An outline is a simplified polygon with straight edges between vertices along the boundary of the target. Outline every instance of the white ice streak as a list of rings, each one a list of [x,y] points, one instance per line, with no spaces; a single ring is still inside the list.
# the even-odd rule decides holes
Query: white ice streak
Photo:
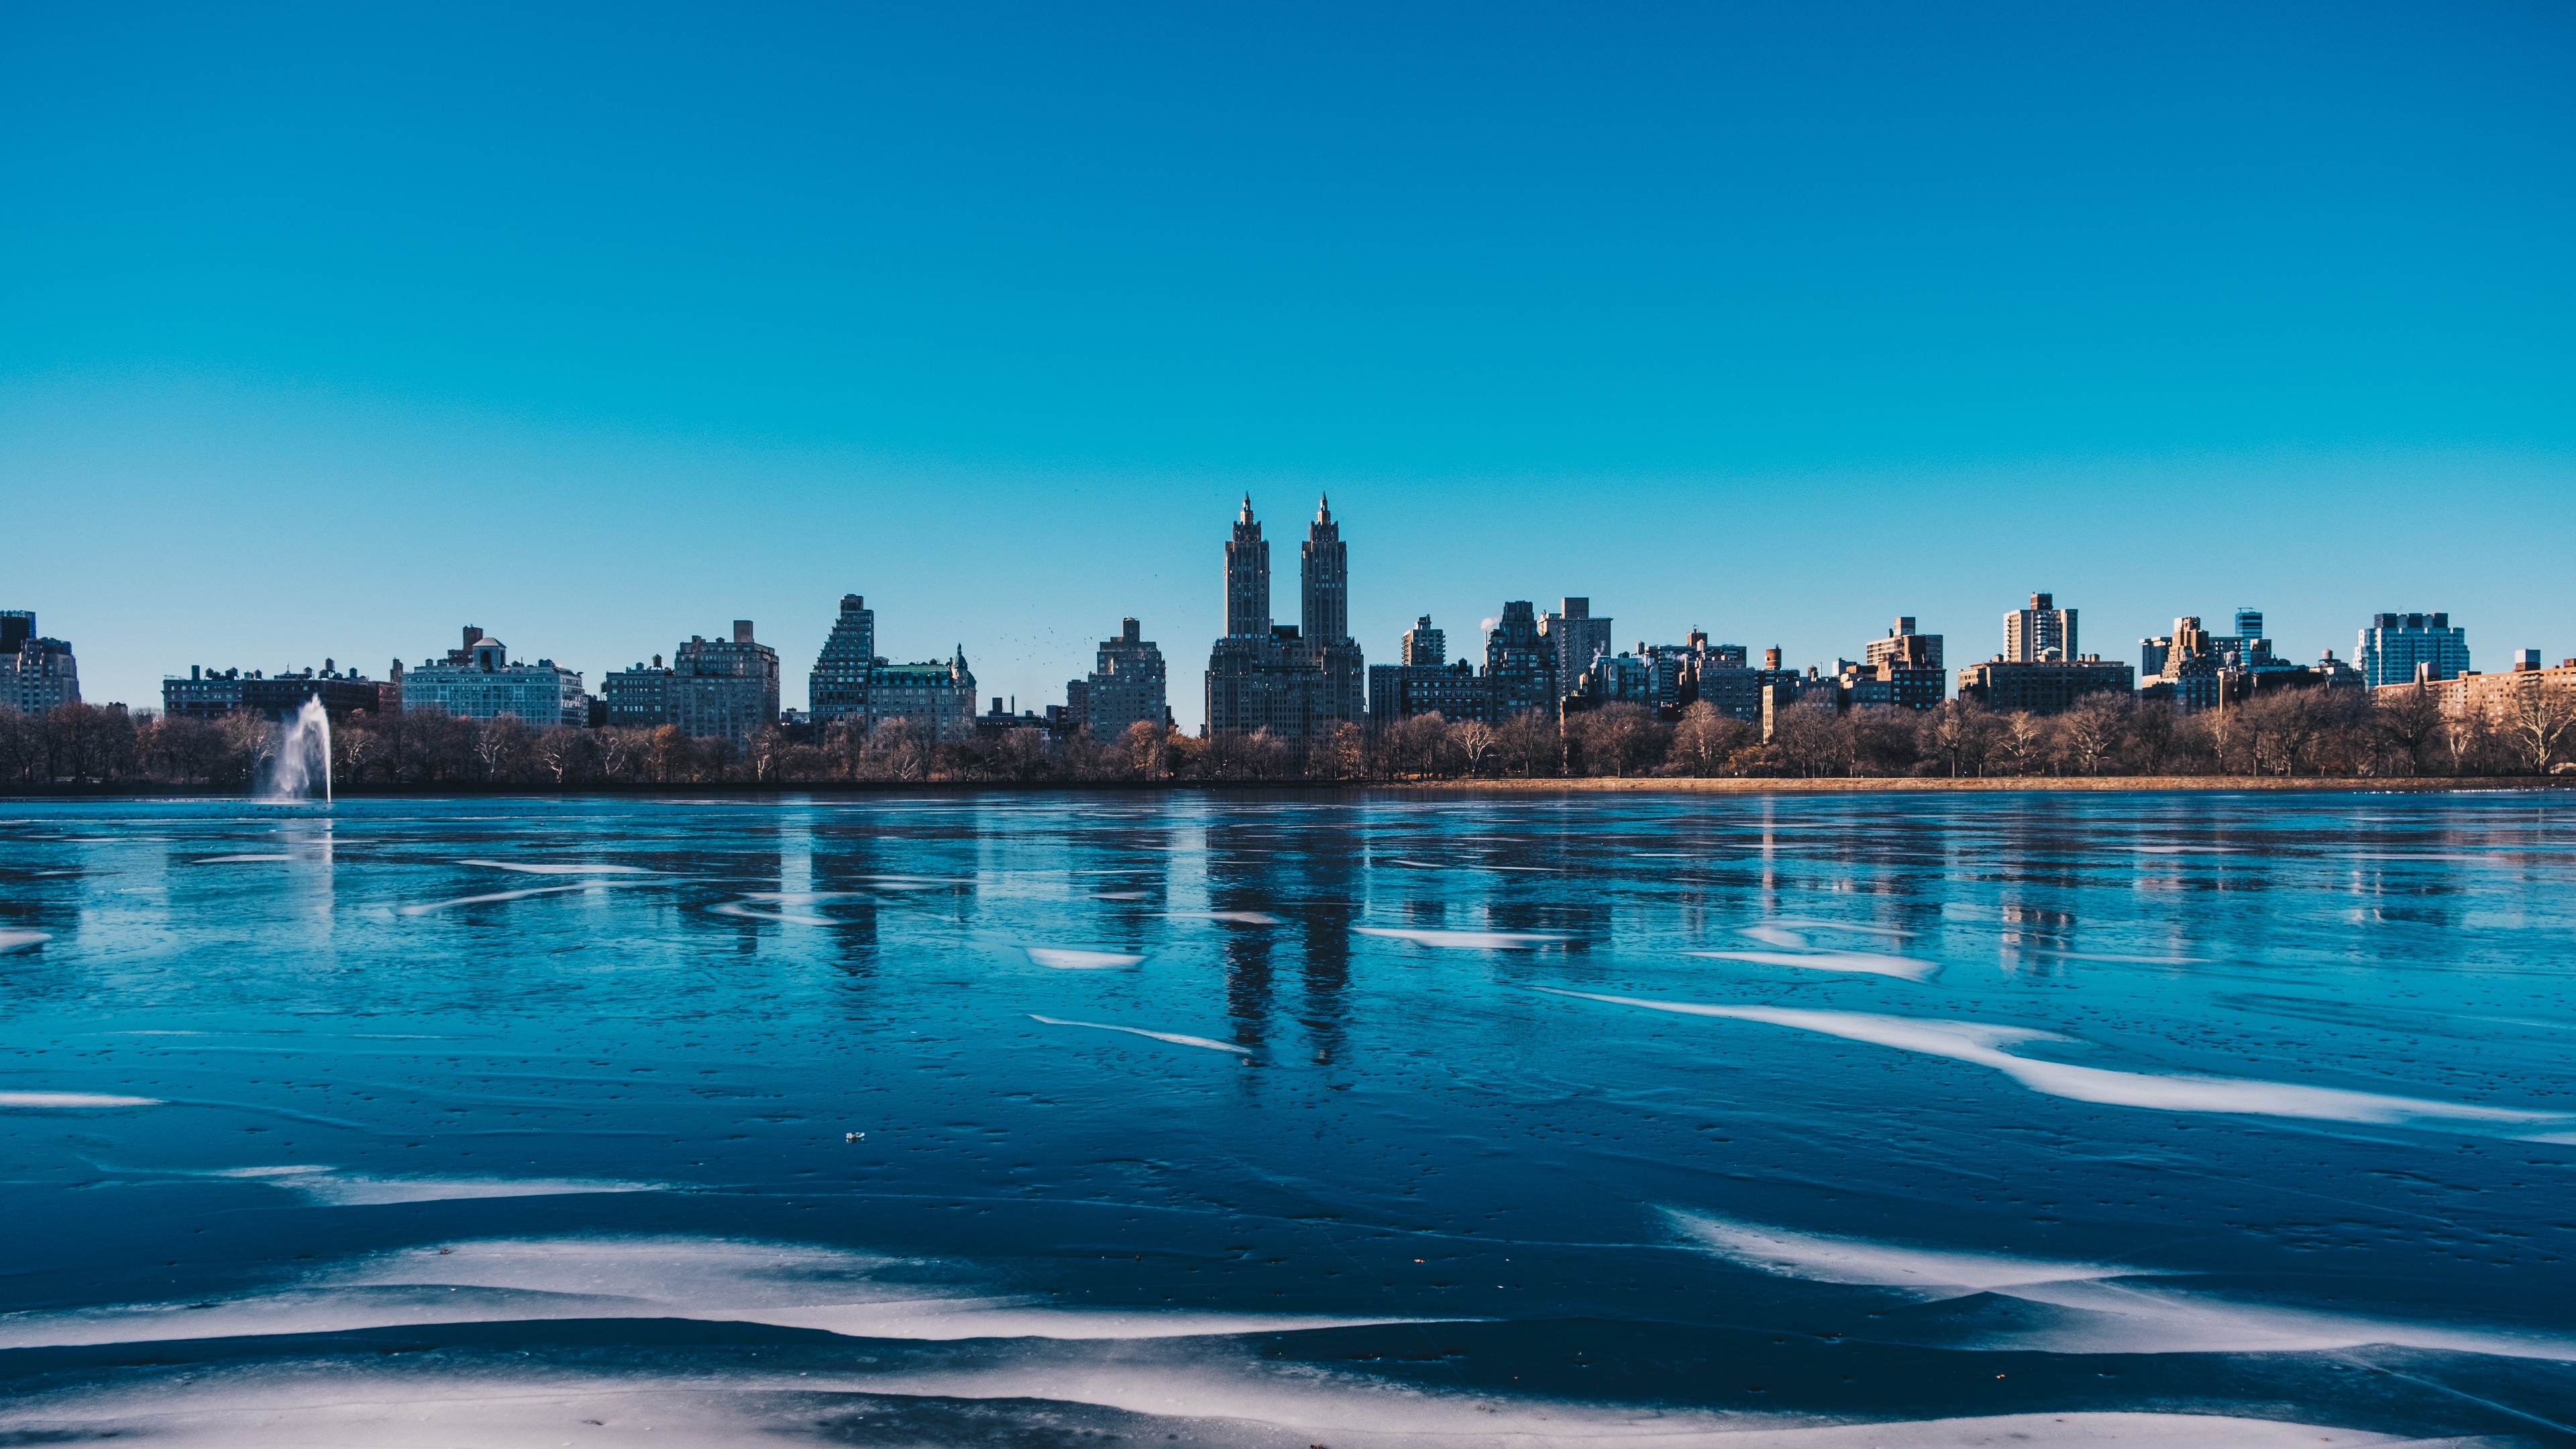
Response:
[[[1926,980],[1939,968],[1937,963],[1902,956],[1812,946],[1800,929],[1822,929],[1901,937],[1909,933],[1888,928],[1816,921],[1779,920],[1740,928],[1739,933],[1782,949],[1770,951],[1701,951],[1686,953],[1697,957],[1811,969],[1876,974],[1916,981]]]
[[[1894,938],[1906,938],[1920,933],[1903,929],[1862,923],[1809,918],[1775,918],[1766,924],[1770,926],[1848,932]],[[1755,928],[1745,928],[1747,935]]]
[[[668,1184],[593,1179],[408,1176],[386,1177],[347,1173],[328,1165],[284,1165],[215,1170],[205,1176],[250,1180],[302,1194],[318,1202],[339,1207],[469,1199],[665,1191]]]
[[[1153,1416],[1202,1444],[1277,1445],[1328,1439],[1342,1449],[1408,1449],[1501,1442],[1533,1449],[1600,1449],[1629,1443],[1659,1449],[1965,1449],[2002,1444],[2117,1445],[2125,1449],[2319,1449],[2400,1449],[2437,1443],[2322,1425],[2190,1413],[2088,1410],[1818,1425],[1805,1416],[1599,1404],[1419,1388],[1292,1363],[1247,1364],[1226,1345],[1110,1346],[1081,1357],[1066,1344],[1001,1344],[969,1366],[847,1365],[831,1370],[575,1367],[532,1360],[402,1366],[405,1360],[269,1363],[227,1368],[147,1369],[114,1385],[31,1390],[0,1406],[0,1430],[31,1443],[133,1437],[167,1449],[448,1449],[459,1443],[557,1445],[573,1431],[588,1445],[812,1443],[816,1424],[842,1417],[858,1430],[879,1427],[852,1413],[851,1393],[987,1401],[981,1442],[1069,1442],[1099,1431],[1069,1428],[1086,1407]]]
[[[21,1110],[87,1110],[162,1105],[165,1100],[151,1097],[60,1092],[0,1091],[0,1109]]]
[[[569,863],[527,863],[482,859],[469,859],[458,862],[464,865],[488,867],[530,874],[552,875],[623,874],[655,875],[663,873],[645,868],[624,865]]]
[[[2000,1048],[2024,1042],[2073,1040],[2052,1032],[1961,1021],[1761,1006],[1722,1006],[1601,995],[1540,987],[1550,993],[1671,1012],[1763,1022],[1991,1067],[2033,1091],[2078,1101],[2170,1111],[2244,1114],[2389,1125],[2440,1125],[2451,1123],[2560,1126],[2576,1120],[2568,1114],[2492,1107],[2252,1079],[2131,1072],[2037,1060],[2012,1055]]]
[[[793,914],[783,911],[762,911],[740,902],[726,902],[713,905],[708,908],[711,913],[756,920],[762,920],[814,926],[830,926],[844,923],[822,916]]]
[[[1914,959],[1873,953],[1825,951],[1700,951],[1685,953],[1697,957],[1822,970],[1876,974],[1916,981],[1926,980],[1938,968],[1937,964]]]
[[[2015,947],[2022,952],[2066,959],[2130,964],[2171,965],[2203,964],[2207,958],[2118,953],[2083,952],[2024,942],[2014,942]]]
[[[1563,943],[1567,938],[1561,935],[1542,933],[1492,932],[1354,927],[1358,934],[1405,940],[1425,946],[1449,949],[1471,949],[1484,950],[1529,949],[1541,946]]]
[[[394,914],[401,916],[416,916],[458,906],[512,901],[556,893],[604,890],[625,884],[644,884],[640,882],[585,881],[580,883],[474,895],[433,902],[394,907]]]
[[[1684,1234],[1725,1259],[1775,1275],[1820,1282],[1898,1287],[1934,1300],[2037,1283],[2136,1276],[2156,1271],[2115,1265],[1912,1248],[1854,1238],[1808,1234],[1667,1208],[1664,1216]]]
[[[1202,911],[1198,912],[1166,912],[1166,918],[1225,922],[1238,924],[1267,926],[1286,924],[1284,918],[1264,912],[1252,911]]]
[[[2530,1358],[2576,1359],[2576,1340],[2314,1311],[2192,1293],[2170,1284],[2128,1281],[2176,1276],[2176,1270],[1924,1248],[1808,1233],[1668,1209],[1665,1216],[1686,1235],[1719,1256],[1757,1270],[1809,1281],[1889,1287],[1929,1301],[1987,1292],[2076,1311],[2031,1329],[2008,1329],[1964,1346],[2075,1352],[2293,1352],[2382,1344]]]
[[[1123,968],[1137,965],[1146,958],[1141,954],[1120,953],[1055,947],[1031,947],[1020,948],[1035,964],[1056,969],[1082,970]]]
[[[1138,1028],[1060,1019],[1034,1014],[1030,1018],[1049,1025],[1075,1026],[1128,1033],[1172,1043],[1231,1053],[1247,1057],[1253,1055],[1247,1048],[1202,1037],[1183,1034],[1161,1032]]]
[[[807,1245],[688,1237],[567,1237],[468,1241],[371,1255],[270,1290],[186,1303],[145,1303],[0,1315],[0,1348],[327,1332],[440,1323],[615,1318],[669,1318],[757,1323],[859,1336],[922,1340],[981,1338],[1143,1339],[1428,1321],[1424,1319],[1053,1307],[1043,1298],[995,1296],[956,1288],[876,1279],[888,1267],[920,1268],[912,1262]]]
[[[50,933],[31,930],[0,930],[0,954],[6,954],[34,949],[52,940]]]

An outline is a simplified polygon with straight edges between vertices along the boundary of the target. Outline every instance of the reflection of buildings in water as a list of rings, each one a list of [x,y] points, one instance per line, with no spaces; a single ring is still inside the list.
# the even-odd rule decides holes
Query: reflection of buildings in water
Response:
[[[1236,1044],[1256,1048],[1265,1043],[1273,989],[1272,956],[1275,927],[1225,925],[1226,999]],[[1223,911],[1260,910],[1253,893],[1239,891],[1211,892],[1212,909]]]
[[[775,812],[764,812],[749,824],[744,848],[724,852],[725,890],[731,902],[748,905],[750,913],[706,912],[707,917],[728,927],[737,954],[755,954],[763,934],[798,928],[758,917],[781,910],[775,901],[746,901],[754,894],[804,888],[785,885],[786,842]],[[812,849],[804,831],[799,829],[797,842],[800,860]],[[696,870],[705,870],[703,858],[696,863]]]
[[[1347,1012],[1353,908],[1345,902],[1308,902],[1296,912],[1303,935],[1303,994],[1301,1022],[1307,1028],[1316,1060],[1338,1062],[1344,1058],[1344,1029]]]
[[[1609,900],[1594,893],[1588,899],[1550,900],[1524,894],[1499,894],[1484,906],[1486,929],[1502,932],[1566,936],[1565,951],[1584,952],[1592,942],[1610,939],[1614,910]]]
[[[2066,947],[2062,937],[2007,930],[2001,935],[1999,948],[2004,970],[2020,976],[2034,978],[2059,978],[2069,974],[2069,960],[2062,954]]]

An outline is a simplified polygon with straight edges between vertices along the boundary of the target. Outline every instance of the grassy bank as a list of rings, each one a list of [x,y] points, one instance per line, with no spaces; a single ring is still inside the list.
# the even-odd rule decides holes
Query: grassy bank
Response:
[[[2576,788],[2576,777],[2469,777],[2343,778],[2192,775],[2188,776],[1751,778],[1745,777],[1572,777],[1521,779],[1458,779],[1373,784],[1370,788],[1429,793],[1590,793],[1609,792],[1743,795],[1956,792],[2327,792],[2425,792],[2506,790],[2551,791]]]

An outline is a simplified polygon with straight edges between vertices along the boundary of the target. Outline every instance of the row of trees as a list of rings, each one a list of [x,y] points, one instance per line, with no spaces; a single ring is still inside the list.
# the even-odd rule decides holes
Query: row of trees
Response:
[[[2059,715],[1994,714],[1961,699],[1932,710],[1788,708],[1777,717],[1771,738],[1701,702],[1668,724],[1640,706],[1619,703],[1557,722],[1535,712],[1500,724],[1423,716],[1374,732],[1347,723],[1305,746],[1265,731],[1203,739],[1142,723],[1110,738],[1054,738],[1034,729],[942,742],[901,718],[864,730],[844,721],[812,741],[765,729],[745,748],[663,727],[654,730],[534,728],[509,715],[488,722],[428,713],[354,716],[332,731],[332,775],[339,786],[572,788],[605,785],[975,781],[1382,780],[1600,775],[1795,777],[2105,775],[2296,775],[2358,777],[2543,774],[2576,769],[2576,691],[2535,687],[2500,717],[2447,717],[2429,690],[2295,689],[2213,711],[2179,714],[2168,704],[2101,695]],[[132,719],[125,712],[74,703],[34,716],[0,705],[0,780],[253,788],[277,748],[278,727],[255,716]]]

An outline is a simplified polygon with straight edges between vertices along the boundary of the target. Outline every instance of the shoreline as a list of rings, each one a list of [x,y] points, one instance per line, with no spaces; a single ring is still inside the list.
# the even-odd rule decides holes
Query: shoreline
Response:
[[[2030,776],[2026,777],[1853,777],[1779,778],[1715,777],[1601,777],[1393,782],[1364,788],[1433,792],[1573,793],[1788,794],[2093,792],[2181,793],[2279,792],[2410,793],[2511,790],[2549,791],[2576,788],[2576,777],[2509,776],[2376,778],[2216,776]]]
[[[2376,778],[2211,776],[1839,777],[1562,777],[1368,781],[1261,780],[1087,781],[828,781],[761,786],[734,782],[597,785],[551,788],[456,783],[416,789],[373,786],[338,791],[340,800],[469,798],[696,797],[905,794],[1248,793],[1455,795],[1560,795],[1602,793],[1729,796],[1948,793],[2425,793],[2576,790],[2576,775],[2553,776],[2405,777]],[[270,804],[310,802],[255,801],[235,788],[125,788],[90,785],[0,790],[0,800],[232,800]]]

